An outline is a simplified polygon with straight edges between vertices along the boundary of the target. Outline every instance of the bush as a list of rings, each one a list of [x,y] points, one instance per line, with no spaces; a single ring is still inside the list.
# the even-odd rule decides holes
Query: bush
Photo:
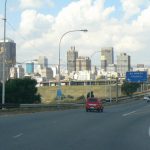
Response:
[[[139,87],[140,87],[140,83],[132,83],[125,81],[124,82],[121,87],[122,92],[127,95],[130,96],[135,92],[136,92]]]
[[[67,97],[63,94],[62,93],[61,100],[62,100],[66,98]],[[59,100],[59,97],[56,96],[54,99],[55,100]]]
[[[78,97],[77,96],[76,100],[85,100],[85,96],[83,95],[82,95]]]
[[[74,97],[70,95],[67,95],[67,98],[72,99],[74,99]]]
[[[22,104],[27,103],[40,103],[41,101],[41,95],[37,94],[37,89],[36,84],[37,84],[36,80],[28,78],[23,78],[25,79],[10,79],[6,81],[5,86],[5,92],[6,90],[5,99],[5,103],[12,103],[14,104],[17,103],[19,104],[24,103]],[[1,96],[0,98],[1,101]],[[1,85],[0,87],[1,89]],[[1,92],[0,94],[1,95]]]

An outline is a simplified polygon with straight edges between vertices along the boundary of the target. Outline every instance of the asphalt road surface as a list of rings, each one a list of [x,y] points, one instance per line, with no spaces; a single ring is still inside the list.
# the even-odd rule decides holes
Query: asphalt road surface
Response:
[[[51,112],[44,112],[29,114],[2,116],[0,116],[0,150],[150,150],[150,103],[147,103],[141,100],[136,101],[125,104],[120,104],[116,106],[110,106],[105,108],[103,113],[91,112],[87,112],[86,113],[84,109],[70,110]]]

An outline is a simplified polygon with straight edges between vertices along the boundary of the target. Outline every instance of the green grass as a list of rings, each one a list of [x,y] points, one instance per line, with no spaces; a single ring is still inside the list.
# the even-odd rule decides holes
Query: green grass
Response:
[[[64,99],[67,101],[76,101],[78,97],[82,96],[83,94],[86,98],[87,93],[91,90],[90,89],[94,92],[95,97],[104,98],[105,98],[105,85],[97,85],[93,86],[89,87],[91,86],[64,86],[60,87],[62,88],[62,92],[67,98],[67,95],[73,96],[73,99],[69,98]],[[42,103],[50,103],[55,101],[57,88],[56,86],[52,86],[50,87],[46,86],[44,87],[40,87],[38,88],[38,92],[41,94],[42,98]],[[112,92],[112,97],[115,97],[116,95],[116,86],[114,85],[112,85],[112,90],[111,94]],[[110,91],[110,87],[108,84],[106,87],[106,97],[109,97]],[[119,93],[120,95],[120,92]]]

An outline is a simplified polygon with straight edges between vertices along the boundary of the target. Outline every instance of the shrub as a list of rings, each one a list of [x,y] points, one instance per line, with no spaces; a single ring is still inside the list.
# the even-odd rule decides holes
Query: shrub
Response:
[[[40,103],[41,101],[41,95],[37,94],[37,89],[36,84],[37,84],[36,80],[28,78],[23,78],[25,79],[10,79],[6,81],[5,86],[5,92],[6,90],[5,99],[5,103],[15,103],[19,104],[24,103]],[[0,100],[1,102],[1,98],[0,96]],[[0,94],[1,96],[1,91]],[[1,89],[1,85],[0,87]]]
[[[70,95],[67,95],[67,98],[72,99],[74,99],[74,97]]]
[[[76,100],[85,100],[85,96],[83,95],[82,95],[78,97],[77,96]]]

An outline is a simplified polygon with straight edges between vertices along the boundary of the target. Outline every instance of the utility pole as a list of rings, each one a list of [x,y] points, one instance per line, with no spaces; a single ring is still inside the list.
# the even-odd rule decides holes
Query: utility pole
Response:
[[[4,16],[4,43],[2,44],[4,44],[3,48],[4,46],[3,57],[3,74],[2,78],[3,76],[2,89],[2,105],[4,106],[5,104],[5,69],[6,71],[5,67],[6,55],[5,57],[6,53],[6,8],[7,0],[5,0]],[[2,109],[4,109],[4,108],[3,106]]]
[[[118,76],[116,79],[116,102],[118,102]]]

